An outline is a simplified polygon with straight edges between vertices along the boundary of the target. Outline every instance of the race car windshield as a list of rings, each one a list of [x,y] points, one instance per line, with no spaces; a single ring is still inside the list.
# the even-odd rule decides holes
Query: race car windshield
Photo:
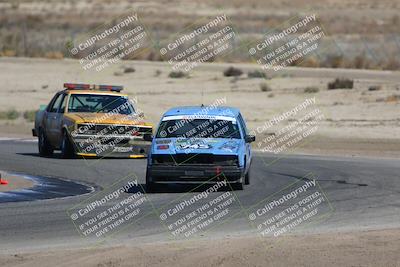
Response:
[[[69,101],[68,106],[68,111],[72,113],[80,112],[95,113],[107,113],[112,112],[118,114],[123,114],[127,115],[135,113],[133,106],[127,98],[122,96],[102,95],[78,94],[72,94]]]
[[[159,138],[229,138],[240,139],[240,134],[238,126],[236,122],[225,120],[199,119],[186,121],[180,120],[172,120],[162,121],[159,127],[156,137]]]

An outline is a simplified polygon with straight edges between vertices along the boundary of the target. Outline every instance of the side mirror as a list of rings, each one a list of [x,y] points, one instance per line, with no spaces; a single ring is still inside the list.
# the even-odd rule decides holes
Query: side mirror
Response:
[[[153,140],[153,136],[150,134],[145,134],[143,137],[144,140],[147,141],[151,142]]]
[[[245,138],[245,142],[248,143],[254,142],[256,139],[255,135],[246,135]]]

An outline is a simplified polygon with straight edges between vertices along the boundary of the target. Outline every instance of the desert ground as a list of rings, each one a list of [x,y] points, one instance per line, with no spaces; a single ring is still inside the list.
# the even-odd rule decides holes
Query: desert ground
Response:
[[[97,27],[116,20],[119,16],[134,11],[138,13],[140,19],[146,27],[152,39],[157,42],[167,39],[189,26],[199,25],[217,15],[226,14],[230,25],[237,29],[239,36],[233,45],[237,48],[243,43],[259,40],[264,34],[277,28],[296,14],[307,12],[315,12],[321,24],[326,31],[326,38],[334,40],[338,49],[328,53],[321,59],[314,58],[303,63],[308,66],[359,68],[368,69],[400,69],[399,42],[400,19],[399,14],[400,2],[396,0],[375,1],[371,0],[325,0],[321,1],[297,0],[292,1],[270,0],[266,1],[254,0],[244,2],[237,0],[231,1],[221,0],[217,1],[179,0],[174,1],[156,0],[151,1],[109,0],[3,0],[0,4],[0,55],[9,56],[42,57],[53,58],[72,57],[66,47],[66,43],[90,32]],[[250,62],[244,50],[236,49],[228,58],[215,58],[215,61]],[[135,56],[136,59],[152,60],[163,60],[158,51],[152,48],[145,53]]]

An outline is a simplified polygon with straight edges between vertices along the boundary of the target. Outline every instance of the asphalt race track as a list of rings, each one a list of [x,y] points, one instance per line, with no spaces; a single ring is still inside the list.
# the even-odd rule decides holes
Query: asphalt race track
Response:
[[[318,183],[319,190],[326,198],[325,207],[329,207],[329,212],[324,212],[324,216],[312,223],[304,223],[299,227],[294,228],[292,232],[315,232],[342,231],[358,229],[376,229],[398,227],[400,223],[400,159],[348,158],[294,155],[288,156],[267,155],[257,152],[254,156],[250,184],[242,191],[232,191],[235,201],[229,208],[229,219],[203,232],[199,232],[199,237],[231,236],[238,235],[255,234],[256,230],[249,221],[248,217],[253,207],[269,197],[278,198],[285,193],[288,185],[303,184],[310,180],[310,173]],[[0,170],[52,178],[59,178],[78,182],[94,187],[97,193],[102,189],[107,189],[117,180],[132,174],[138,179],[139,185],[137,191],[123,194],[128,195],[140,192],[149,200],[140,207],[143,217],[105,240],[110,243],[159,241],[171,239],[171,234],[159,217],[167,203],[173,203],[178,199],[190,197],[202,192],[202,188],[186,193],[193,189],[180,185],[173,185],[161,188],[159,192],[145,194],[145,159],[95,159],[91,160],[77,159],[66,160],[58,158],[57,152],[53,158],[42,158],[37,155],[37,143],[18,140],[0,140]],[[52,246],[52,247],[90,244],[95,238],[85,238],[79,234],[67,211],[96,193],[43,200],[0,203],[0,250],[17,248],[28,249]],[[221,192],[211,193],[209,197],[215,197],[228,192],[223,189]],[[200,201],[193,204],[192,208],[201,207]],[[113,199],[108,205],[113,206]]]

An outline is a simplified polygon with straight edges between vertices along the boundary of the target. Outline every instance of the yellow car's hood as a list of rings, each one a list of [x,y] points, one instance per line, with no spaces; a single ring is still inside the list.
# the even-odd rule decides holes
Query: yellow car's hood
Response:
[[[83,123],[106,124],[112,124],[129,125],[133,125],[152,126],[152,124],[144,122],[139,118],[127,115],[120,114],[98,113],[68,113],[63,115],[76,123]]]

